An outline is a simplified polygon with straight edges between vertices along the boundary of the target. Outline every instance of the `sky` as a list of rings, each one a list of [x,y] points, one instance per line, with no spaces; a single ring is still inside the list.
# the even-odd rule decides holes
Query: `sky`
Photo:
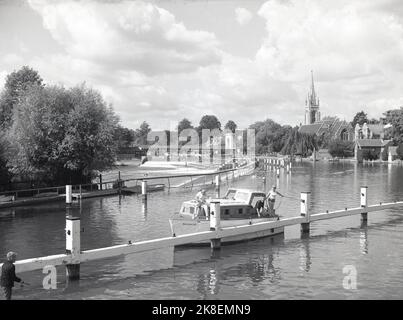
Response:
[[[357,112],[364,110],[371,117],[378,118],[387,110],[403,106],[403,0],[268,0],[168,0],[138,1],[0,0],[0,87],[4,86],[5,76],[25,64],[37,70],[47,84],[58,84],[70,87],[84,82],[89,86],[100,91],[107,102],[112,104],[123,125],[136,130],[144,120],[155,130],[168,129],[186,116],[196,126],[204,114],[215,114],[223,125],[229,120],[235,121],[239,128],[246,128],[252,123],[270,118],[282,124],[298,125],[304,121],[305,100],[310,87],[312,69],[322,116],[335,116],[350,121]]]

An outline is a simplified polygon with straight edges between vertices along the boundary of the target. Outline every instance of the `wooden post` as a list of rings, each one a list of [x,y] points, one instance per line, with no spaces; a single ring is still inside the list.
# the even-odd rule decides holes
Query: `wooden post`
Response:
[[[301,207],[300,212],[301,210],[301,216],[305,217],[306,218],[306,222],[305,223],[301,223],[301,233],[309,233],[310,229],[310,214],[309,210],[310,198],[310,192],[301,192]]]
[[[287,169],[287,174],[291,173],[290,172],[290,164],[287,164],[286,171]]]
[[[279,178],[280,176],[280,170],[277,166],[276,173],[276,177]]]
[[[220,196],[220,174],[219,174],[217,176],[216,174],[215,180],[216,192],[218,199]]]
[[[290,159],[289,166],[291,172],[292,166],[292,161]]]
[[[72,185],[66,185],[65,195],[66,197],[66,204],[70,205],[72,202]]]
[[[142,182],[142,198],[143,200],[147,200],[147,182],[148,181],[144,180]]]
[[[66,253],[71,254],[72,258],[72,263],[66,265],[66,275],[69,280],[76,280],[80,278],[80,255],[81,251],[80,242],[80,218],[78,217],[66,216]]]
[[[216,231],[220,229],[220,202],[218,201],[214,201],[210,202],[210,230],[212,231]],[[220,249],[221,245],[221,239],[211,239],[211,249],[215,250],[216,249]]]
[[[360,197],[361,207],[365,208],[366,206],[367,208],[367,191],[368,187],[366,186],[362,186],[360,192]],[[363,222],[367,222],[368,216],[367,218],[368,214],[366,211],[365,213],[361,213],[361,221]]]
[[[104,189],[103,188],[102,183],[102,174],[100,174],[99,177],[100,186],[100,190]]]

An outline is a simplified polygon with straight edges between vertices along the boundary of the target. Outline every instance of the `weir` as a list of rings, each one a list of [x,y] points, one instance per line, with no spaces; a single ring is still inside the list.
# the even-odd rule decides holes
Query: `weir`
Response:
[[[252,220],[249,224],[232,227],[220,227],[220,202],[216,201],[211,204],[213,214],[210,223],[210,231],[201,232],[136,242],[129,242],[124,244],[89,250],[81,251],[80,218],[69,216],[66,217],[66,253],[55,255],[17,261],[15,264],[17,272],[23,272],[35,270],[39,270],[48,265],[58,266],[62,265],[66,265],[66,273],[69,280],[79,279],[80,273],[80,264],[84,262],[140,252],[210,240],[212,249],[219,249],[221,245],[221,239],[227,237],[258,233],[263,231],[280,227],[285,227],[299,225],[301,226],[301,234],[309,234],[311,223],[321,220],[350,216],[358,214],[365,218],[366,223],[368,218],[368,213],[378,211],[403,205],[403,201],[399,201],[388,203],[381,203],[367,206],[367,187],[363,185],[360,189],[360,206],[355,208],[346,209],[313,214],[310,213],[310,192],[302,192],[300,200],[301,204],[300,215],[295,217],[287,218],[276,221],[253,223]]]

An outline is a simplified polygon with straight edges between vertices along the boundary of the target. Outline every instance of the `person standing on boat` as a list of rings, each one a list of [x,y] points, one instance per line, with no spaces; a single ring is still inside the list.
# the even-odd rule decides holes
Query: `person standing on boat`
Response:
[[[196,195],[196,199],[197,203],[195,219],[201,215],[201,209],[203,208],[205,212],[206,218],[208,214],[207,195],[206,190],[202,189]]]
[[[2,267],[0,283],[0,286],[3,287],[4,292],[6,299],[7,300],[11,300],[12,293],[12,289],[14,286],[14,282],[16,282],[23,283],[21,279],[20,278],[16,276],[14,262],[15,264],[17,254],[14,252],[10,252],[8,253],[7,254],[7,261],[3,263]]]
[[[276,196],[278,195],[282,197],[284,197],[281,193],[277,191],[277,189],[275,185],[274,184],[272,188],[269,192],[265,198],[265,201],[267,198],[267,204],[269,214],[273,215],[275,213],[274,204],[275,206]]]

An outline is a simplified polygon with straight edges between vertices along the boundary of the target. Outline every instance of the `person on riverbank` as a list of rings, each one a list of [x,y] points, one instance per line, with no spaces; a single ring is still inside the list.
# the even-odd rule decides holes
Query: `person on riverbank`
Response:
[[[196,194],[196,198],[197,204],[195,218],[199,217],[201,214],[202,207],[204,210],[207,218],[208,212],[207,195],[206,190],[202,189]]]
[[[269,192],[265,198],[266,201],[267,199],[267,209],[269,213],[269,215],[275,215],[275,210],[274,208],[277,194],[278,196],[284,197],[281,193],[277,191],[277,189],[275,185],[273,185],[271,190]]]
[[[6,300],[11,300],[12,294],[12,289],[14,286],[14,282],[16,282],[23,283],[21,279],[15,275],[15,266],[14,264],[16,260],[17,254],[14,252],[10,252],[8,253],[7,254],[7,261],[3,264],[1,272],[0,285],[3,288]]]

